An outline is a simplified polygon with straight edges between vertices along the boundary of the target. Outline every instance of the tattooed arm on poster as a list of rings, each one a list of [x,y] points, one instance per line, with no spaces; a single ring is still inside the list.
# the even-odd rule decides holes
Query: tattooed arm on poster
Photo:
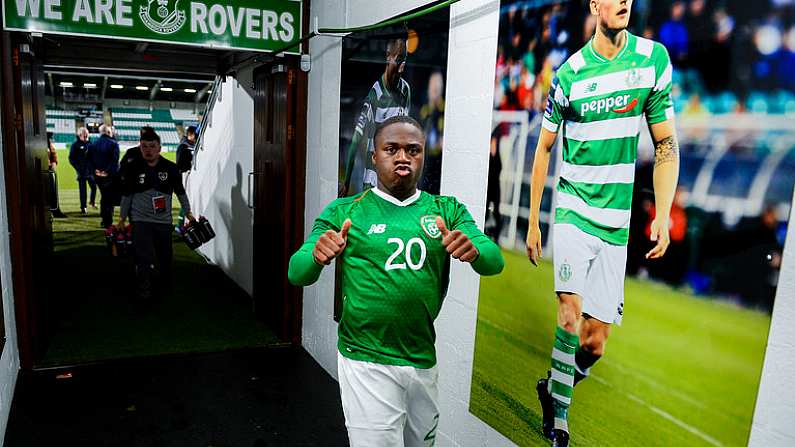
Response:
[[[679,166],[679,147],[673,119],[669,119],[662,122],[651,124],[649,128],[655,147],[655,163],[653,173],[653,185],[655,197],[655,217],[651,225],[651,241],[656,242],[655,246],[644,256],[648,259],[654,259],[662,257],[665,253],[670,242],[669,227],[670,212],[678,180]]]

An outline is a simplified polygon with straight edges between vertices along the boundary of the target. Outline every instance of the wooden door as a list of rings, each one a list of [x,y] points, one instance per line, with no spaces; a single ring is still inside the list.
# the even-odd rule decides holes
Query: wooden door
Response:
[[[269,323],[283,342],[300,344],[301,300],[301,289],[290,286],[287,279],[287,269],[290,257],[303,241],[304,186],[305,172],[305,138],[306,76],[288,62],[267,66],[255,72],[255,88],[254,171],[251,175],[254,192],[254,304],[257,315]]]
[[[57,289],[48,290],[48,269],[55,267],[51,265],[52,241],[52,227],[48,189],[49,178],[44,97],[44,73],[29,37],[23,34],[3,32],[0,59],[2,67],[2,107],[6,199],[8,206],[11,260],[14,266],[13,275],[16,320],[22,368],[32,368],[39,361],[47,344],[50,332],[49,317],[45,312],[47,299],[56,299]]]

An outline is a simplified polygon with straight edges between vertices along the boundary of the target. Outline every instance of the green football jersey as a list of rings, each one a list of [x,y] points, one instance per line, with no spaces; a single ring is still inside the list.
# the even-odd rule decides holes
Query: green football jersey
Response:
[[[322,268],[315,263],[311,253],[318,238],[328,230],[339,231],[346,218],[352,222],[344,252],[337,258],[337,266],[345,272],[342,287],[343,298],[338,347],[341,354],[352,359],[391,365],[407,365],[428,369],[436,364],[434,321],[438,315],[448,288],[450,257],[443,246],[441,233],[436,224],[436,217],[441,216],[450,231],[459,230],[470,238],[481,255],[471,264],[479,274],[495,274],[502,270],[503,261],[498,247],[479,230],[466,208],[454,198],[420,192],[402,202],[376,189],[369,189],[356,196],[338,199],[328,205],[315,222],[311,235],[291,260],[289,274],[291,282],[298,285],[308,285],[316,280]]]
[[[628,241],[630,214],[638,141],[644,115],[648,124],[658,123],[674,117],[671,96],[672,67],[666,48],[659,43],[627,33],[627,39],[623,47],[613,60],[608,61],[599,55],[593,47],[593,39],[561,65],[551,86],[542,126],[553,133],[563,129],[562,163],[557,187],[555,223],[572,223],[584,231],[612,244],[626,245]]]

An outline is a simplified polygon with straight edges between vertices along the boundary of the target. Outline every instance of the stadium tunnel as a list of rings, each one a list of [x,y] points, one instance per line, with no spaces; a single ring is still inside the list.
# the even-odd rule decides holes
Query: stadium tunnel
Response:
[[[290,251],[303,235],[291,229],[303,227],[305,129],[307,74],[299,69],[300,56],[234,49],[202,48],[164,43],[5,30],[2,34],[2,93],[6,194],[17,206],[9,207],[10,255],[14,267],[13,278],[20,362],[23,369],[61,368],[118,357],[155,355],[195,350],[210,351],[255,345],[300,344],[300,290],[287,287],[286,266]],[[122,150],[135,145],[141,125],[153,125],[162,137],[165,155],[174,150],[189,124],[201,128],[192,169],[183,178],[196,215],[207,216],[218,235],[192,254],[175,238],[175,288],[144,322],[131,318],[127,308],[133,277],[131,260],[114,258],[99,246],[103,237],[96,214],[83,217],[70,208],[63,219],[52,219],[50,211],[69,198],[49,191],[47,130],[52,131],[56,147],[68,149],[78,126],[85,125],[93,133],[101,123],[113,124]],[[59,161],[60,182],[75,175],[66,158],[66,150]],[[196,342],[199,332],[215,329],[218,341]],[[165,304],[179,295],[178,303]]]

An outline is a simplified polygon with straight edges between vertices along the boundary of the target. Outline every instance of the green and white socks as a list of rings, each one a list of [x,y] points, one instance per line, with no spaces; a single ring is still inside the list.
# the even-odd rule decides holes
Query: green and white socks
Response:
[[[568,432],[567,416],[573,392],[575,371],[576,371],[575,354],[579,346],[578,335],[570,333],[558,326],[555,333],[555,341],[552,352],[552,360],[551,379],[549,383],[549,391],[553,399],[555,416],[554,428]]]

